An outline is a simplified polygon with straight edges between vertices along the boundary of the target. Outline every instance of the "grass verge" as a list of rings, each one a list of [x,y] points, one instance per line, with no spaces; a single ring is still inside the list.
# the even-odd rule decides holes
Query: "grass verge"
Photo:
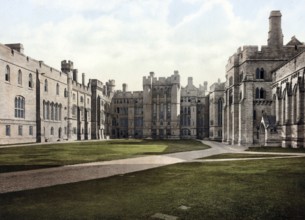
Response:
[[[259,152],[278,152],[287,153],[285,152],[290,153],[305,153],[305,148],[290,148],[274,147],[250,147],[246,150],[248,151]]]
[[[214,155],[208,157],[200,158],[203,159],[224,159],[247,158],[256,158],[273,157],[284,156],[288,156],[290,155],[285,155],[267,154],[255,154],[237,153],[226,153],[222,154]]]
[[[118,159],[122,159],[147,155],[153,155],[164,154],[187,151],[208,149],[210,147],[195,140],[110,140],[112,141],[90,142],[78,142],[62,144],[38,145],[29,145],[20,147],[4,148],[0,148],[0,172],[7,172],[25,170],[48,167],[91,162],[113,160]]]
[[[300,158],[286,159],[251,161],[218,162],[205,164],[199,163],[189,163],[173,165],[156,169],[98,180],[89,181],[34,190],[0,195],[0,219],[128,219],[149,219],[154,213],[161,213],[176,216],[180,219],[274,219],[305,219],[305,158]],[[186,210],[179,210],[181,204],[192,208]]]

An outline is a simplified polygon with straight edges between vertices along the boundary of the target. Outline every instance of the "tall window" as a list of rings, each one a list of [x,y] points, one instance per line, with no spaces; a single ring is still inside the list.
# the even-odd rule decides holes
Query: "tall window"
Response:
[[[59,95],[59,84],[57,82],[56,89],[56,94]]]
[[[255,98],[258,99],[266,99],[266,91],[262,88],[258,89],[260,88],[256,88],[255,93]]]
[[[51,120],[54,120],[54,105],[55,104],[51,103]]]
[[[6,125],[6,136],[10,136],[11,134],[10,129],[10,125]]]
[[[22,125],[19,125],[18,128],[18,135],[21,136],[23,135],[23,129]]]
[[[219,99],[218,102],[218,126],[222,126],[222,108],[223,104],[221,99]]]
[[[31,72],[29,75],[29,80],[28,85],[29,83],[29,88],[33,88],[33,78]]]
[[[265,77],[265,71],[262,67],[261,69],[257,68],[256,71],[256,79],[264,79]]]
[[[5,81],[8,81],[9,83],[10,79],[10,68],[7,64],[5,71]]]
[[[29,126],[29,135],[32,136],[33,134],[33,126]]]
[[[18,118],[25,118],[25,101],[24,97],[20,96],[16,96],[18,97],[15,97],[15,117]]]
[[[22,85],[22,73],[20,69],[18,72],[18,84],[21,85]]]
[[[53,134],[54,136],[54,129],[55,128],[51,127],[51,132],[50,130],[52,136]]]
[[[80,102],[83,103],[84,101],[84,99],[82,95],[80,98]]]
[[[45,79],[44,90],[46,93],[48,90],[48,83],[47,79]]]

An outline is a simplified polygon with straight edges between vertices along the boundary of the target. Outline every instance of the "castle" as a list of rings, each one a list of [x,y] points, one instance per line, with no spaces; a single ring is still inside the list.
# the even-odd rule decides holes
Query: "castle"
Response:
[[[0,78],[1,109],[0,114],[0,144],[30,143],[37,142],[51,142],[69,140],[82,140],[116,138],[191,139],[202,139],[206,138],[231,144],[294,147],[304,147],[304,116],[305,112],[304,93],[305,45],[294,37],[284,46],[281,26],[281,11],[271,11],[269,19],[269,34],[266,46],[245,46],[239,49],[230,57],[226,66],[226,81],[213,83],[208,90],[207,81],[196,87],[191,76],[186,86],[181,85],[179,72],[175,71],[170,77],[155,77],[154,71],[143,77],[143,91],[128,91],[128,84],[123,84],[121,90],[115,90],[115,80],[103,82],[97,79],[90,79],[87,84],[84,72],[78,79],[79,74],[72,61],[61,61],[61,71],[47,65],[42,61],[35,60],[25,55],[23,44],[0,44],[0,64],[3,74]]]

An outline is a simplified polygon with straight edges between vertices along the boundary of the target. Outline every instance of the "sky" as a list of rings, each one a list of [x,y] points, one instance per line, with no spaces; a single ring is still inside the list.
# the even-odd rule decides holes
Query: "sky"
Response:
[[[282,16],[282,27],[285,44],[295,35],[301,42],[305,42],[305,0],[171,0],[47,0],[0,0],[1,4],[0,12],[1,16],[0,23],[1,28],[0,37],[0,43],[23,43],[26,55],[38,60],[42,60],[48,65],[60,70],[60,64],[62,60],[70,60],[74,62],[74,68],[79,69],[79,74],[86,73],[86,79],[95,78],[105,82],[113,78],[116,82],[116,89],[121,89],[123,83],[127,83],[129,91],[142,90],[142,77],[154,71],[156,77],[168,77],[178,70],[181,77],[181,83],[184,87],[189,76],[193,77],[194,85],[198,86],[207,80],[210,85],[218,80],[225,81],[225,66],[229,57],[234,54],[239,47],[245,45],[267,45],[269,15],[271,10],[281,10]]]

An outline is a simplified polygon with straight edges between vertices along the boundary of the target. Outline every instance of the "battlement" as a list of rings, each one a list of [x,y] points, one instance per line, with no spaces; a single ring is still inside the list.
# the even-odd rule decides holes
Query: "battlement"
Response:
[[[72,70],[73,72],[73,62],[69,60],[70,61],[64,60],[62,61],[61,62],[61,71],[67,73],[71,72]]]
[[[72,86],[73,90],[74,90],[85,93],[90,94],[91,94],[91,89],[90,85],[91,87],[90,82],[88,85],[84,85],[81,83],[75,82],[77,81],[72,81]]]
[[[13,50],[17,51],[22,54],[24,53],[24,49],[23,44],[19,43],[15,43],[11,44],[6,44],[4,45],[12,49]]]

